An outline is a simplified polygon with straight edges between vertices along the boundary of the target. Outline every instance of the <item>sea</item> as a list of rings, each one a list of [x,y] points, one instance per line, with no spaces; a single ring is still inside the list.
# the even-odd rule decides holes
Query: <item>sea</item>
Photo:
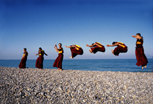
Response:
[[[64,59],[63,62],[63,70],[76,70],[93,71],[112,71],[119,72],[117,71],[126,72],[153,72],[153,59],[148,59],[148,63],[147,68],[141,69],[141,66],[136,66],[136,59]],[[5,67],[13,67],[18,68],[18,66],[20,62],[20,60],[0,60],[0,66]],[[50,59],[45,59],[43,63],[44,69],[48,69],[53,70],[51,69],[56,69],[56,67],[53,67],[54,59],[48,60]],[[36,60],[29,59],[28,58],[26,67],[29,68],[35,68],[35,64]]]

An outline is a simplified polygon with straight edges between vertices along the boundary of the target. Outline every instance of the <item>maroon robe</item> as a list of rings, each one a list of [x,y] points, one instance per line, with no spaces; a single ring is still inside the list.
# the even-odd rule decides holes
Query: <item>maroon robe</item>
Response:
[[[62,65],[63,57],[63,53],[59,53],[58,56],[54,62],[53,67],[56,67],[62,69]]]
[[[119,44],[114,50],[114,55],[118,56],[120,52],[121,53],[126,53],[128,50],[127,46],[125,44],[121,43],[120,42],[121,46]]]
[[[64,53],[63,49],[64,48],[60,49],[59,48],[59,52],[58,56],[54,62],[53,67],[56,67],[62,69],[62,65],[63,57],[63,51]]]
[[[26,52],[23,53],[25,54],[24,58],[21,59],[19,66],[19,68],[26,68],[26,64],[28,53]]]
[[[39,55],[39,56],[36,61],[36,65],[35,63],[36,68],[38,68],[42,69],[43,68],[43,64],[44,56],[43,58],[44,54],[44,51],[43,50],[38,53]]]
[[[71,50],[72,58],[73,58],[78,55],[82,55],[83,53],[83,49],[81,48],[80,47],[78,51],[75,47],[71,47],[70,50]]]
[[[147,58],[144,53],[144,50],[142,44],[143,46],[143,38],[141,39],[137,39],[136,44],[136,48],[135,52],[137,61],[136,65],[139,66],[146,66],[148,62]]]
[[[42,69],[43,67],[43,62],[44,58],[41,54],[37,59],[36,62],[35,66],[37,67],[35,68],[39,68]]]
[[[94,54],[98,51],[103,52],[105,52],[105,47],[103,45],[99,45],[101,46],[100,48],[97,44],[95,47],[91,48],[91,49]]]

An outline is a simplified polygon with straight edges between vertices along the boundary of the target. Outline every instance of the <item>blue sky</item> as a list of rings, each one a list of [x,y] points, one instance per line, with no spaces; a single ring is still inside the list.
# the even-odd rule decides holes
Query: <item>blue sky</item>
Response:
[[[145,53],[148,58],[152,58],[153,54],[153,46],[152,48],[153,40],[153,2],[150,0],[101,0],[13,0],[2,0],[0,3],[0,59],[21,59],[23,51],[23,48],[27,48],[29,54],[28,59],[35,59],[38,57],[34,55],[38,52],[38,47],[42,47],[48,55],[45,59],[55,59],[58,54],[54,49],[54,45],[59,43],[63,43],[64,53],[64,58],[68,59],[71,54],[70,50],[64,47],[65,45],[76,44],[80,45],[84,49],[84,54],[76,57],[76,59],[110,59],[135,58],[135,45],[136,39],[132,38],[131,36],[137,33],[141,33],[144,38],[144,45]],[[112,55],[111,50],[116,47],[106,47],[106,45],[111,43],[114,41],[119,41],[125,43],[129,49],[127,53],[121,53],[119,57]],[[88,46],[87,48],[85,44],[90,44],[97,41],[101,43],[107,48],[105,53],[90,54]]]

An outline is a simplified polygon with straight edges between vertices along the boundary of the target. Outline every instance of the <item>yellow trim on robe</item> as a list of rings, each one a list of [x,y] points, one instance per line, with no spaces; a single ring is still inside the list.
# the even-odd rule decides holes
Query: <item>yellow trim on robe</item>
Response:
[[[119,42],[116,43],[124,44],[125,43]]]
[[[124,48],[125,48],[125,47],[124,43],[120,42],[117,43],[122,44],[120,46]]]
[[[79,48],[82,48],[78,45],[75,45]]]
[[[23,54],[23,58],[25,55],[26,54]]]
[[[38,54],[41,55],[41,54],[42,53]],[[44,51],[43,49],[42,51]]]
[[[98,47],[102,47],[102,44],[98,42],[95,43],[98,43]]]
[[[75,45],[76,47],[75,46],[76,50],[79,50],[79,48],[82,48],[78,45]]]
[[[137,42],[136,44],[141,44],[141,42]]]
[[[63,53],[62,49],[61,51],[57,52],[59,53]]]

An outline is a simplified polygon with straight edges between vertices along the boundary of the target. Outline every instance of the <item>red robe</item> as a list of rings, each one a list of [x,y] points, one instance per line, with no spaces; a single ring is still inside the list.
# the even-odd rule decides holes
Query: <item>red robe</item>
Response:
[[[105,52],[105,47],[99,43],[96,44],[99,44],[92,48],[91,49],[94,54],[98,51],[103,52]]]
[[[144,50],[142,44],[143,46],[143,39],[137,39],[136,44],[136,48],[135,52],[137,61],[136,65],[139,66],[146,66],[148,62],[147,58],[144,53]]]
[[[75,47],[71,47],[73,48],[70,48],[72,56],[72,58],[73,58],[78,55],[82,55],[83,53],[83,49],[82,48],[78,48],[78,51]]]
[[[118,45],[114,50],[114,55],[118,56],[120,52],[121,53],[126,53],[128,50],[127,46],[124,44],[120,42],[118,42],[122,45]]]
[[[26,64],[28,53],[26,52],[24,52],[25,56],[23,59],[21,59],[19,66],[19,68],[26,68]]]
[[[44,54],[44,51],[43,50],[38,53],[39,55],[39,56],[36,61],[36,65],[35,63],[36,68],[38,68],[42,69],[43,68],[43,64],[44,56],[43,58]]]
[[[60,51],[59,49],[59,53],[58,56],[54,62],[53,67],[56,67],[62,69],[62,65],[63,57],[63,49],[61,49]]]
[[[43,62],[44,58],[41,54],[37,59],[36,62],[35,66],[37,67],[35,68],[39,68],[42,69],[43,67]]]

